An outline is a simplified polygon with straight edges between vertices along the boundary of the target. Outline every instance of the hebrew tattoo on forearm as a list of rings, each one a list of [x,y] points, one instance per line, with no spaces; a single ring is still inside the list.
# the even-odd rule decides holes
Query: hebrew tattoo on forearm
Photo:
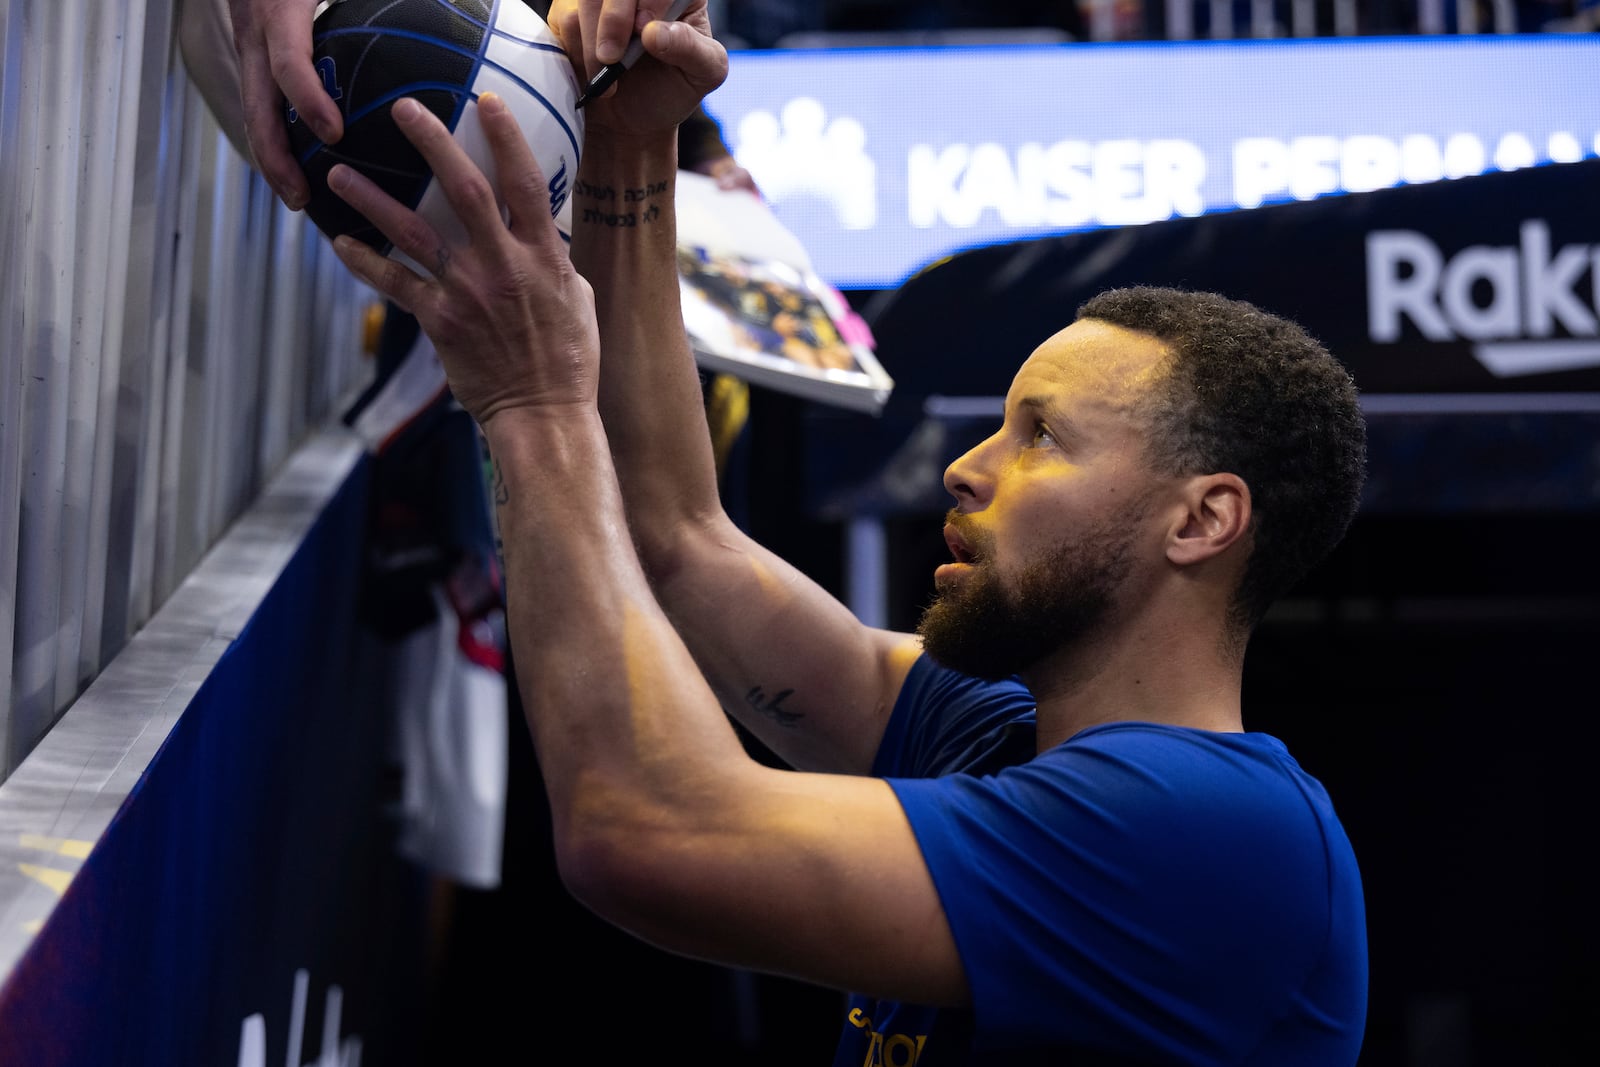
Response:
[[[629,228],[650,225],[663,214],[659,201],[670,194],[671,183],[664,179],[648,182],[641,186],[618,188],[609,184],[597,184],[580,180],[574,183],[574,220],[579,223],[604,226],[610,228]]]

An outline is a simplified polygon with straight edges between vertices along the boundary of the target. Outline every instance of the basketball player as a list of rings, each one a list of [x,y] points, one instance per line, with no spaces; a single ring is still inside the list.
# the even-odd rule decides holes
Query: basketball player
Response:
[[[472,244],[449,253],[416,217],[344,167],[329,184],[419,262],[441,264],[426,278],[345,238],[336,244],[349,268],[414,312],[437,345],[455,395],[481,425],[494,457],[512,639],[567,886],[609,921],[674,952],[850,991],[837,1064],[1060,1063],[1355,1064],[1362,1040],[1367,974],[1364,905],[1356,859],[1327,794],[1276,739],[1244,730],[1240,667],[1252,627],[1343,535],[1360,498],[1366,439],[1353,384],[1336,360],[1293,323],[1219,296],[1147,288],[1098,296],[1021,363],[996,432],[948,468],[950,561],[935,573],[939,594],[914,635],[870,629],[795,570],[742,535],[720,508],[696,373],[679,314],[672,197],[675,127],[727,73],[700,3],[679,23],[652,22],[628,0],[557,0],[549,21],[586,72],[617,58],[636,29],[650,55],[589,111],[570,255],[551,223],[542,180],[507,110],[489,98],[479,108],[512,209],[504,224],[479,171],[424,109],[401,101],[394,115],[442,180]],[[795,769],[764,767],[746,754],[723,712],[735,714]],[[633,226],[621,225],[605,189],[646,190]]]

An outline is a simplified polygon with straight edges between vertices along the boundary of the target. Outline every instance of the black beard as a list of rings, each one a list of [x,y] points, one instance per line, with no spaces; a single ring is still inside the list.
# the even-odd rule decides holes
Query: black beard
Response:
[[[1002,581],[990,563],[978,563],[959,586],[936,596],[924,611],[918,626],[925,652],[941,665],[985,680],[996,681],[1018,675],[1053,654],[1092,635],[1101,626],[1114,604],[1115,594],[1132,569],[1132,537],[1140,511],[1131,509],[1079,538],[1060,544],[1048,557],[1028,566],[1014,583]]]

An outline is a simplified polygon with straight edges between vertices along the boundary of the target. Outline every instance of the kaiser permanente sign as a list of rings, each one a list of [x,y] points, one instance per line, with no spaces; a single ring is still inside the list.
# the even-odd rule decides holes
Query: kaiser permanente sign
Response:
[[[706,102],[739,160],[749,169],[776,212],[807,246],[819,272],[841,288],[893,288],[916,270],[960,249],[1078,230],[1135,224],[1590,158],[1600,153],[1600,34],[856,49],[733,52],[729,80]]]

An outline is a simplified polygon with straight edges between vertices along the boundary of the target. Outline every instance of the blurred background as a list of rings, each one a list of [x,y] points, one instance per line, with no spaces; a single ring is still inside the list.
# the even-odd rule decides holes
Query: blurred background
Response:
[[[1096,289],[1139,281],[1215,288],[1299,318],[1353,369],[1373,428],[1369,495],[1344,545],[1263,623],[1247,658],[1246,725],[1279,735],[1332,792],[1367,878],[1373,986],[1363,1064],[1444,1067],[1597,1063],[1600,927],[1582,860],[1595,806],[1586,783],[1596,727],[1600,570],[1600,6],[1582,1],[941,2],[721,0],[711,16],[732,56],[730,78],[705,104],[730,152],[871,331],[894,394],[875,416],[752,385],[737,415],[725,493],[749,530],[880,625],[914,627],[944,549],[939,471],[991,425],[1015,365]],[[513,694],[506,714],[503,870],[496,884],[467,884],[398,853],[389,685],[377,680],[366,576],[375,462],[339,419],[372,378],[382,314],[306,221],[282,209],[218,130],[184,74],[173,1],[3,0],[0,19],[0,786],[0,1061],[52,1063],[278,1061],[397,1063],[532,1059],[573,1047],[602,1062],[683,1052],[707,1063],[830,1061],[842,998],[828,991],[660,954],[584,914],[554,881],[538,776]]]

